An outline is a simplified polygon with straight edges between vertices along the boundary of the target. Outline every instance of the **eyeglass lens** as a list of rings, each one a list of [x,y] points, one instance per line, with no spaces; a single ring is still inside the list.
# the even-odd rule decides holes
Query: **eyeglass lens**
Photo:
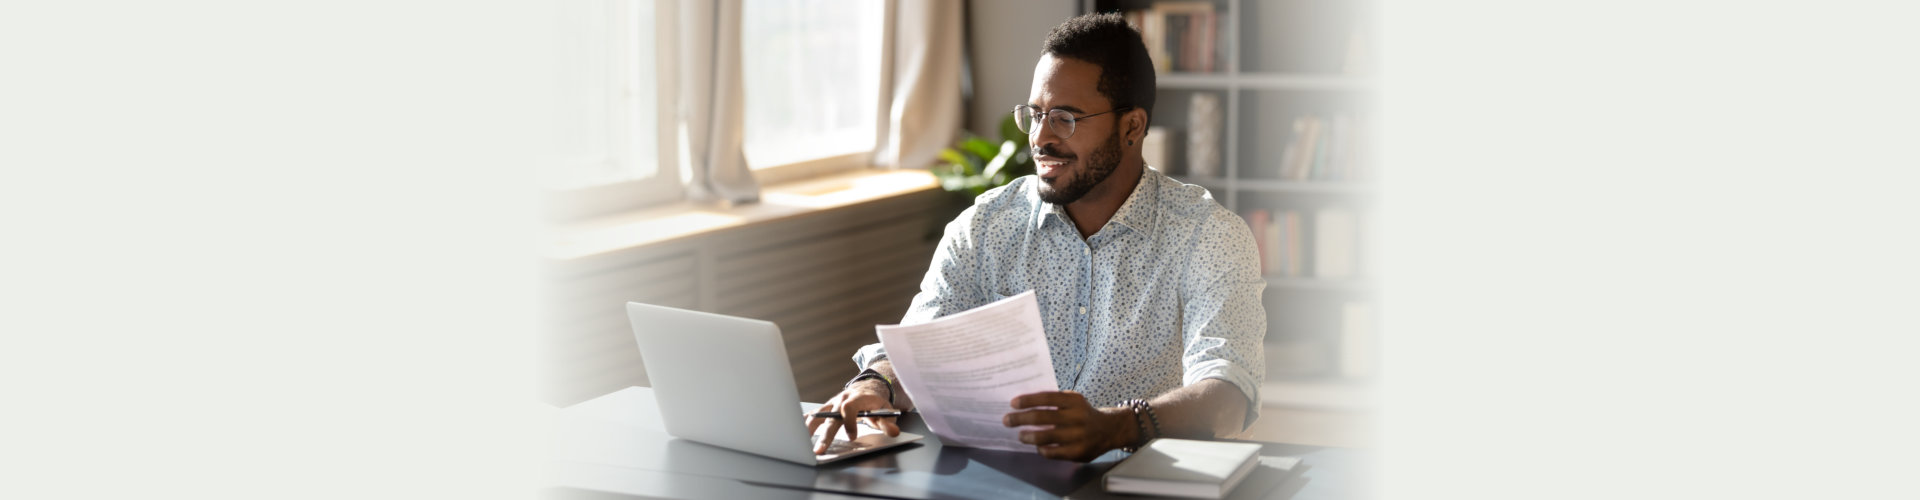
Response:
[[[1072,114],[1064,110],[1057,109],[1044,112],[1044,119],[1047,120],[1047,125],[1053,127],[1056,133],[1063,138],[1071,137],[1075,128],[1075,119]],[[1036,125],[1041,115],[1040,110],[1025,106],[1014,108],[1015,122],[1021,132],[1031,134],[1037,130]]]

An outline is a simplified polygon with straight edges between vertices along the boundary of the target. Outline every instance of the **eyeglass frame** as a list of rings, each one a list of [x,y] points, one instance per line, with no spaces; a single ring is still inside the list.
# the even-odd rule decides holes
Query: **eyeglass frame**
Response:
[[[1061,108],[1053,108],[1046,110],[1049,119],[1054,111],[1064,112],[1068,118],[1066,122],[1068,129],[1066,133],[1061,135],[1061,139],[1068,139],[1077,132],[1077,122],[1083,119],[1118,112],[1122,112],[1133,109],[1134,105],[1124,105],[1103,112],[1086,114],[1075,117],[1074,112]],[[1015,114],[1016,129],[1021,122],[1022,110],[1039,110],[1034,106],[1022,104],[1014,106],[1011,112]],[[1039,126],[1035,126],[1033,131],[1021,130],[1030,136],[1039,131]],[[1027,115],[1032,116],[1031,111]]]

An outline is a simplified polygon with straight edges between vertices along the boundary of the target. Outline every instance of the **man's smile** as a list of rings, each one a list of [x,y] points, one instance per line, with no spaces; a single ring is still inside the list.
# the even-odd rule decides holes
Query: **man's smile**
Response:
[[[1051,184],[1060,174],[1064,172],[1067,166],[1071,163],[1072,159],[1055,156],[1049,156],[1042,158],[1036,158],[1036,172],[1037,176]]]

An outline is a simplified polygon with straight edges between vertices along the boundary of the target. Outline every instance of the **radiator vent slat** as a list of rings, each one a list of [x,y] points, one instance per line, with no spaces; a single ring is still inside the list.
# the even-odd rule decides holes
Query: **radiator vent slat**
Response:
[[[915,268],[914,272],[869,272],[841,276],[836,279],[820,279],[810,285],[798,284],[767,287],[770,291],[736,298],[737,302],[723,298],[717,309],[729,314],[766,319],[778,322],[788,321],[812,313],[826,313],[837,310],[839,305],[856,305],[845,299],[857,295],[865,296],[877,289],[892,291],[907,289],[917,290],[920,275]],[[912,294],[891,304],[903,312]],[[823,303],[812,297],[830,295],[841,299]],[[893,266],[902,266],[906,262],[896,262]]]

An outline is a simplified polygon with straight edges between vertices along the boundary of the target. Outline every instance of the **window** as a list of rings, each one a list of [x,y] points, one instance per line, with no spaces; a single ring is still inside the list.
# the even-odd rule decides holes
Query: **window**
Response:
[[[881,91],[884,4],[879,0],[745,0],[742,18],[742,55],[745,98],[745,147],[749,164],[757,171],[778,167],[825,160],[848,167],[866,164],[879,141],[879,125],[884,120]]]
[[[556,3],[560,13],[558,137],[556,166],[544,169],[543,182],[552,192],[554,218],[569,219],[643,207],[684,198],[684,163],[678,155],[683,139],[673,104],[679,102],[680,9],[711,5],[675,0],[574,0]],[[745,154],[763,185],[868,164],[884,129],[883,50],[886,4],[881,0],[744,0],[740,25]]]
[[[543,170],[543,184],[556,193],[555,216],[572,217],[679,199],[681,191],[677,160],[672,145],[674,140],[671,109],[662,109],[661,103],[672,103],[674,81],[659,76],[673,74],[662,70],[662,47],[672,47],[673,23],[658,21],[672,18],[671,2],[603,0],[557,2],[561,25],[558,61],[560,78],[556,109],[558,165]]]

